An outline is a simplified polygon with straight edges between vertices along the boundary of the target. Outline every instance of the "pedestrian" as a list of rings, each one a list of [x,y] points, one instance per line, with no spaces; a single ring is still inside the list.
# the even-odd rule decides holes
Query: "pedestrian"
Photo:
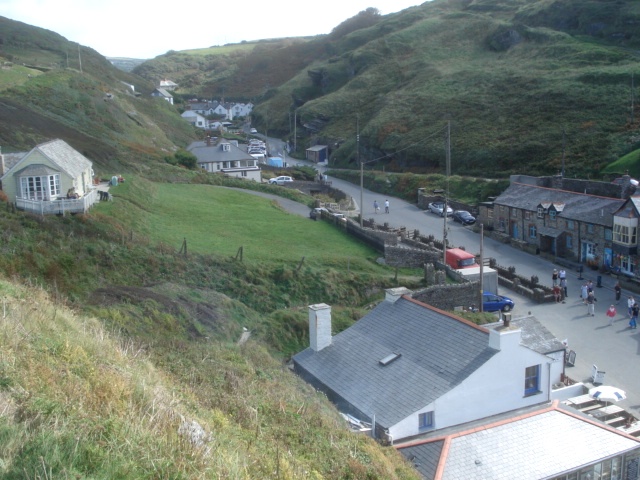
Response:
[[[385,213],[389,214],[389,208],[390,204],[388,199],[386,200],[385,201]]]
[[[595,305],[596,299],[593,291],[592,291],[588,293],[586,302],[587,304],[587,315],[595,316]]]
[[[587,285],[588,292],[593,292],[593,284],[592,280],[588,280]]]
[[[566,279],[566,271],[564,269],[560,269],[558,275],[560,282],[564,279]]]
[[[555,285],[553,288],[553,291],[555,302],[560,304],[562,295],[561,294],[561,288],[559,285]]]
[[[638,303],[634,303],[634,305],[632,308],[632,313],[631,318],[629,323],[629,327],[632,329],[636,329],[637,327],[637,321],[638,315],[640,312],[640,307]]]
[[[609,319],[609,326],[612,326],[613,324],[613,320],[615,316],[617,313],[615,306],[612,304],[608,309],[606,313],[606,315]]]
[[[566,277],[560,279],[560,286],[562,290],[563,294],[563,301],[568,297],[568,293],[567,282]]]
[[[633,296],[629,296],[627,303],[628,305],[628,315],[630,319],[632,315],[632,310],[635,303]]]
[[[584,305],[585,304],[587,303],[588,289],[586,281],[581,287],[581,297]]]
[[[557,269],[554,269],[552,273],[552,285],[555,286],[558,284],[558,273]]]
[[[614,287],[616,304],[620,304],[619,303],[621,296],[621,287],[619,282],[616,282],[615,286]]]
[[[377,200],[374,200],[374,209],[376,214],[378,214],[380,208],[378,203]]]

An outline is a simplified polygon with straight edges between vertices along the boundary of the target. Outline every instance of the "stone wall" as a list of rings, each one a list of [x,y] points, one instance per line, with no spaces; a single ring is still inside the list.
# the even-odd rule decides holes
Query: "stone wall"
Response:
[[[453,285],[449,284],[438,285],[434,285],[422,290],[416,292],[411,296],[415,299],[433,306],[440,309],[450,311],[460,307],[467,308],[473,305],[478,306],[478,298],[479,286],[478,282],[468,282]]]
[[[398,267],[417,268],[422,268],[425,264],[435,262],[437,259],[442,257],[442,252],[434,249],[418,248],[414,248],[404,243],[397,245],[385,245],[384,251],[385,259],[385,263],[390,266]]]
[[[347,232],[371,246],[380,252],[384,254],[386,246],[394,246],[398,244],[398,233],[394,232],[387,232],[365,228],[361,228],[359,224],[350,219],[347,219],[346,224],[346,228]]]

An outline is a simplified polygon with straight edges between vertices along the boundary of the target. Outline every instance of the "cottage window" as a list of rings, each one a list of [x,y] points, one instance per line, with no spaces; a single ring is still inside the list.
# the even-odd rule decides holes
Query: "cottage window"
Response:
[[[572,249],[573,247],[573,240],[571,235],[566,235],[566,248],[568,249]]]
[[[637,227],[635,226],[624,225],[619,223],[615,223],[613,231],[613,240],[618,243],[629,245],[635,245],[637,242]]]
[[[594,233],[594,225],[589,223],[586,227],[587,233]]]
[[[539,392],[540,378],[540,365],[534,365],[526,368],[525,373],[525,387],[524,392],[525,396],[531,395],[535,394]]]
[[[567,230],[574,230],[574,221],[572,220],[567,220],[566,225]]]
[[[525,210],[524,215],[525,220],[529,220],[531,217],[531,212],[527,211],[526,212]]]
[[[556,220],[557,212],[554,210],[550,210],[549,213],[550,219],[552,220]]]
[[[504,218],[500,218],[499,221],[499,228],[501,231],[505,231],[506,230],[505,226],[505,222]]]
[[[32,200],[49,200],[60,195],[60,177],[58,173],[53,175],[24,177],[20,177],[20,182],[21,198]]]
[[[419,416],[419,429],[424,429],[433,428],[434,424],[434,414],[433,410],[428,412],[420,413]]]
[[[242,177],[247,177],[247,171],[242,171],[241,173]]]
[[[529,234],[530,238],[534,239],[537,238],[537,230],[536,225],[532,224],[529,227]]]
[[[512,208],[511,211],[511,216],[515,218],[517,217],[518,211],[516,208]]]
[[[612,229],[608,228],[605,228],[604,231],[604,236],[605,240],[611,241],[613,238],[613,233]]]
[[[544,216],[544,208],[542,207],[538,207],[537,210],[537,217],[539,218],[543,218]]]

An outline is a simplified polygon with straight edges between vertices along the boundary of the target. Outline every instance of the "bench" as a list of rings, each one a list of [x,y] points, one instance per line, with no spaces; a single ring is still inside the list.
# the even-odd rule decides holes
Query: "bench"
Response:
[[[617,427],[617,429],[629,435],[635,436],[639,436],[640,434],[640,423],[636,423],[631,426],[632,427],[626,428],[622,426]]]
[[[578,409],[580,412],[587,413],[593,410],[594,410],[598,409],[602,407],[602,405],[598,403],[599,404],[592,405]]]
[[[626,418],[625,417],[619,416],[620,417],[615,417],[605,421],[604,423],[610,426],[616,427],[622,425],[626,422]]]

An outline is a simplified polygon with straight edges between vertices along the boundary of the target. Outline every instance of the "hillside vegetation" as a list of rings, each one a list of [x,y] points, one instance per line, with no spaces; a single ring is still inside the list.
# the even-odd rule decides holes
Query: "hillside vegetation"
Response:
[[[598,177],[603,168],[620,157],[639,148],[639,110],[631,121],[631,76],[640,72],[640,3],[630,0],[435,0],[394,14],[368,17],[376,22],[362,23],[362,15],[346,20],[329,34],[309,39],[303,43],[267,43],[251,51],[220,57],[175,53],[157,58],[140,67],[138,72],[149,79],[148,71],[178,77],[184,97],[252,99],[258,105],[252,117],[255,125],[276,135],[292,138],[296,118],[299,155],[305,147],[318,143],[329,145],[335,165],[356,167],[356,159],[375,160],[387,170],[443,173],[446,154],[442,130],[450,120],[452,167],[453,173],[501,177],[511,173],[556,174],[564,163],[567,176]],[[632,173],[640,175],[637,165]]]

